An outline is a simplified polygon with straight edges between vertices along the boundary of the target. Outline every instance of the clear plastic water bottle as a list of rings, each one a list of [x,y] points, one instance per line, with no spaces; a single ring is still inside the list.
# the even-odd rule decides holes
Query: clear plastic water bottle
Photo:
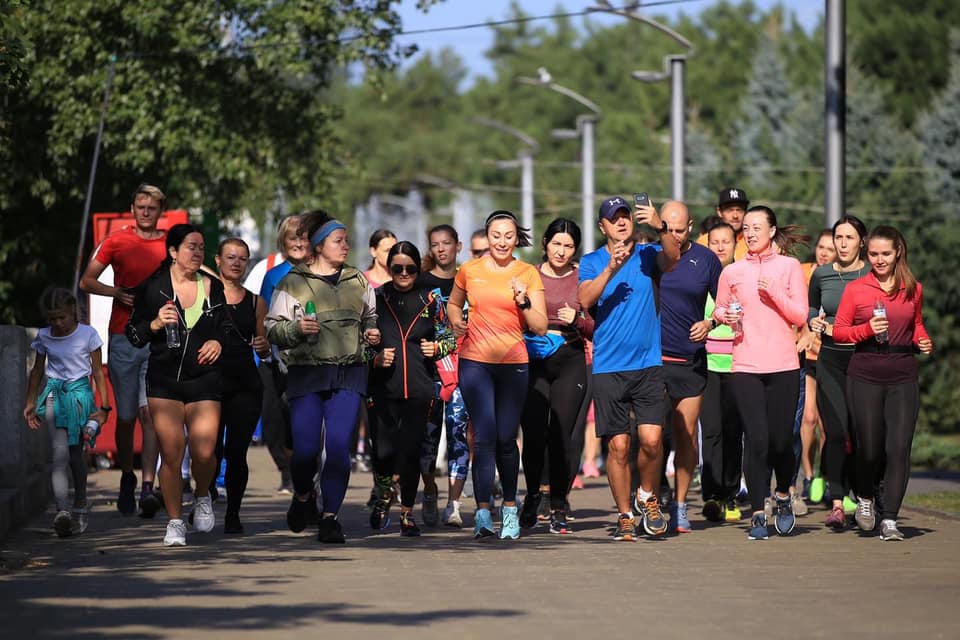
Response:
[[[180,339],[178,322],[165,322],[166,342],[168,349],[175,349],[180,347]],[[167,305],[174,305],[174,301],[168,301]]]
[[[735,293],[732,293],[727,306],[729,312],[742,316],[742,305]],[[731,327],[734,333],[735,338],[741,337],[743,334],[742,320],[739,318]]]
[[[92,442],[96,437],[99,433],[100,429],[100,423],[96,420],[91,418],[87,422],[83,429],[83,433],[85,438],[88,442]]]
[[[818,311],[818,317],[822,323],[825,319],[825,311],[821,304]],[[822,334],[825,330],[825,325],[821,324],[818,333]]]
[[[316,320],[317,318],[316,308],[313,301],[308,301],[305,306],[304,311],[304,317],[307,319]],[[317,344],[319,340],[319,334],[315,333],[306,336],[306,340],[307,344]]]
[[[887,314],[885,304],[882,299],[878,298],[873,309],[873,317],[887,319]],[[875,338],[878,343],[884,344],[889,341],[889,335],[887,331],[875,335]]]

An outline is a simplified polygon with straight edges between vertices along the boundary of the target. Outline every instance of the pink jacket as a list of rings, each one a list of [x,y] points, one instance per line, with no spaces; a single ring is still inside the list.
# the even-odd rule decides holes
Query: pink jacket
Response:
[[[772,249],[760,255],[748,253],[745,258],[729,265],[722,271],[719,282],[714,318],[722,323],[733,291],[742,305],[742,336],[735,338],[733,345],[733,372],[770,373],[794,370],[800,368],[793,327],[802,325],[807,319],[808,307],[807,286],[800,263],[794,258],[780,255]],[[758,286],[761,275],[771,281],[769,289],[761,295]]]

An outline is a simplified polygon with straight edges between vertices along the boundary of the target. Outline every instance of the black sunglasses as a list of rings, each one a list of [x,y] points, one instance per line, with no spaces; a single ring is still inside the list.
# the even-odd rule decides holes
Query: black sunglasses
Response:
[[[481,249],[479,250],[471,250],[471,254],[475,257],[480,257],[487,253],[490,249]]]
[[[419,271],[419,267],[416,265],[405,265],[395,264],[390,267],[392,273],[398,275],[405,273],[409,275],[416,275]]]

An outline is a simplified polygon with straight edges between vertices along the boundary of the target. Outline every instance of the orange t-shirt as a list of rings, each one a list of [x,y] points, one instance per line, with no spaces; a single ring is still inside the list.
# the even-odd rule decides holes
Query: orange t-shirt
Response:
[[[167,254],[165,233],[154,239],[145,239],[139,236],[132,226],[125,226],[107,236],[93,254],[92,258],[104,266],[112,266],[114,273],[114,285],[123,288],[132,288],[138,286],[159,268]],[[112,334],[124,334],[132,309],[114,298],[108,332]]]
[[[515,364],[528,362],[528,356],[523,337],[525,325],[521,311],[517,306],[513,296],[512,279],[516,278],[525,284],[528,292],[545,290],[537,268],[516,259],[505,269],[497,268],[492,258],[485,256],[467,262],[460,267],[455,278],[455,285],[466,292],[469,314],[467,333],[458,352],[461,358],[489,364]]]

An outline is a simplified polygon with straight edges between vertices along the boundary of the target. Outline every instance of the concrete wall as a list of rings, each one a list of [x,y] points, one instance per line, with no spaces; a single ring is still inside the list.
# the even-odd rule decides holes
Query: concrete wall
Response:
[[[36,514],[43,512],[51,495],[49,470],[50,454],[49,438],[45,426],[36,431],[29,429],[22,415],[27,389],[27,364],[30,353],[28,336],[24,327],[0,325],[0,540],[12,528],[19,526]]]

